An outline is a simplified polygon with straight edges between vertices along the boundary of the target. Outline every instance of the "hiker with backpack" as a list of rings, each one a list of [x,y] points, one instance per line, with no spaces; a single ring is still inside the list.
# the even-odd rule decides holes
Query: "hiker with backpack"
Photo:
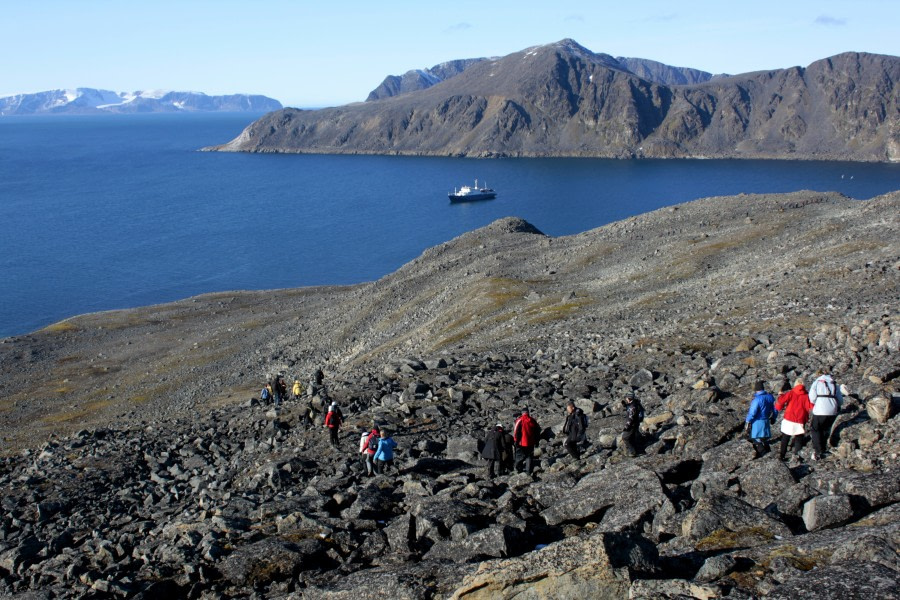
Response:
[[[770,451],[769,440],[771,436],[770,423],[774,423],[777,416],[774,397],[764,389],[764,382],[756,381],[754,396],[751,402],[745,421],[745,430],[754,447],[755,457],[759,458]]]
[[[280,403],[287,400],[287,386],[283,376],[279,375],[276,379],[276,406],[280,406]]]
[[[809,389],[809,399],[812,405],[811,435],[813,448],[812,460],[818,460],[823,458],[829,442],[833,425],[840,411],[843,401],[843,394],[830,373],[830,367],[822,370]]]
[[[633,390],[627,393],[623,402],[626,410],[626,418],[622,436],[623,450],[627,456],[636,456],[639,442],[639,431],[640,425],[644,418],[644,411],[643,407]]]
[[[260,393],[260,399],[264,404],[268,404],[273,398],[273,391],[270,383],[267,382],[262,389]]]
[[[541,431],[540,427],[535,419],[530,416],[528,408],[523,408],[521,415],[515,422],[513,432],[513,438],[515,446],[515,459],[514,466],[515,470],[521,472],[523,467],[528,474],[532,474],[534,449],[538,443]]]
[[[487,474],[489,479],[495,478],[495,466],[500,465],[499,469],[502,475],[503,470],[502,463],[503,453],[504,433],[502,424],[498,423],[488,431],[484,440],[484,444],[481,453],[482,457],[486,459],[488,463]]]
[[[338,447],[339,443],[339,431],[343,421],[343,415],[336,403],[332,403],[325,418],[324,426],[329,429],[330,435],[331,446]]]
[[[562,430],[566,435],[565,447],[570,456],[576,460],[580,459],[581,455],[580,445],[585,438],[587,423],[587,418],[582,409],[575,407],[574,402],[568,401],[566,408],[566,419]]]
[[[380,438],[373,457],[374,460],[376,473],[380,475],[385,473],[389,467],[393,466],[393,454],[394,450],[398,445],[384,428],[380,432]]]
[[[360,452],[363,456],[366,469],[367,476],[372,477],[375,473],[375,468],[374,457],[380,441],[380,429],[378,425],[374,425],[370,432],[363,432],[360,441]]]
[[[805,388],[803,378],[797,378],[794,382],[794,387],[780,394],[775,404],[775,410],[784,413],[780,428],[781,434],[779,460],[784,461],[789,443],[793,447],[795,456],[799,458],[804,441],[805,427],[809,414],[813,407]]]
[[[299,379],[295,378],[292,388],[292,400],[298,400],[302,393],[302,387]]]

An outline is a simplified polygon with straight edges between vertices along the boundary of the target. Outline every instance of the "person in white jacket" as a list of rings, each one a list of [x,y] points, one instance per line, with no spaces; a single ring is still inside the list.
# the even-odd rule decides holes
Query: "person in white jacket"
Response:
[[[813,405],[810,431],[814,451],[811,459],[817,460],[823,457],[831,434],[832,427],[840,411],[843,401],[843,397],[840,388],[830,374],[830,369],[824,369],[820,376],[815,379],[809,390],[809,399]]]

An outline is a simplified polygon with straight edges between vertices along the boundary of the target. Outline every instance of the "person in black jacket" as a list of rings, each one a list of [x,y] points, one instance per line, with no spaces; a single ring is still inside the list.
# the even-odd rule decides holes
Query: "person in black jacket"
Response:
[[[630,456],[636,455],[639,435],[639,427],[644,417],[644,411],[642,406],[635,393],[632,391],[626,395],[624,402],[626,411],[626,421],[623,430],[622,440],[624,445],[623,449],[626,454]]]
[[[487,473],[489,479],[493,479],[495,475],[495,465],[500,464],[501,475],[504,469],[502,464],[504,445],[504,433],[502,425],[498,423],[497,425],[489,430],[484,441],[484,445],[482,451],[482,457],[488,461],[488,468]]]
[[[565,422],[563,427],[563,431],[566,435],[565,447],[569,454],[576,460],[580,459],[581,454],[579,444],[583,440],[585,432],[584,421],[584,413],[580,408],[576,408],[573,402],[569,401],[566,407],[567,414]]]

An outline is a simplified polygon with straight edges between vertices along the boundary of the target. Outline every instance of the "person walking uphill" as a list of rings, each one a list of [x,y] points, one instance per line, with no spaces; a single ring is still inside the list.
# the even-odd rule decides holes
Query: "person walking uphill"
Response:
[[[777,412],[784,412],[780,430],[782,434],[780,443],[779,460],[784,461],[789,443],[793,446],[795,456],[799,457],[803,444],[805,432],[804,428],[810,412],[813,407],[806,390],[802,378],[796,378],[793,388],[779,395],[774,407]]]
[[[382,429],[380,433],[380,440],[374,455],[374,459],[376,471],[379,475],[385,473],[387,469],[393,464],[393,451],[397,447],[397,443],[391,438],[386,430]]]
[[[623,445],[623,449],[626,455],[631,456],[635,456],[637,452],[639,431],[640,425],[644,418],[644,410],[642,405],[635,392],[631,391],[626,394],[624,401],[626,413],[626,419],[622,437]]]
[[[830,369],[825,369],[819,377],[814,381],[809,390],[809,400],[813,404],[811,426],[811,435],[814,452],[811,458],[817,460],[822,458],[827,448],[832,428],[843,403],[843,397],[839,387],[830,374]]]
[[[481,454],[488,462],[487,474],[489,479],[493,479],[495,475],[495,466],[500,464],[500,471],[502,475],[503,470],[502,463],[503,455],[504,433],[502,424],[498,424],[489,430],[484,440],[484,445]]]
[[[364,458],[367,474],[370,477],[375,475],[375,466],[374,457],[380,441],[380,428],[375,424],[369,433],[363,433],[360,440],[360,452]]]
[[[569,454],[576,460],[580,459],[581,455],[579,445],[584,438],[585,434],[585,416],[583,412],[580,408],[576,408],[573,402],[569,401],[566,407],[566,419],[563,427],[563,431],[566,435],[565,447]]]
[[[520,417],[516,420],[514,425],[513,436],[515,447],[515,462],[514,467],[517,471],[521,471],[523,466],[528,474],[532,474],[534,449],[539,440],[540,432],[540,428],[536,420],[531,417],[527,408],[524,408]]]
[[[339,431],[343,421],[343,416],[339,408],[336,403],[332,403],[327,414],[326,414],[324,426],[329,429],[331,445],[337,447],[339,444]]]
[[[777,413],[774,406],[775,399],[770,393],[766,392],[762,381],[757,381],[754,395],[745,422],[745,429],[753,445],[756,457],[761,457],[771,449],[768,441],[771,436],[770,422],[774,422]]]

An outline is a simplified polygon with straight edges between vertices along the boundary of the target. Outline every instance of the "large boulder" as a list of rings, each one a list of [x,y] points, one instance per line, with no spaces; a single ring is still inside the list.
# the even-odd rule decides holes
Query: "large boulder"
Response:
[[[219,564],[219,570],[223,577],[235,585],[250,586],[288,579],[300,571],[323,566],[328,559],[325,555],[326,547],[319,539],[306,539],[295,542],[271,538],[239,548]]]
[[[456,588],[466,575],[473,572],[476,567],[471,564],[455,564],[443,562],[424,561],[419,563],[364,569],[339,577],[335,581],[320,585],[313,585],[303,590],[302,598],[312,600],[357,600],[361,598],[389,598],[393,600],[430,600],[437,597],[446,597]]]
[[[698,550],[712,550],[763,545],[773,540],[776,536],[791,537],[792,533],[786,525],[766,512],[732,496],[721,494],[717,495],[704,496],[688,514],[682,524],[682,533],[685,538],[694,541]]]
[[[813,531],[824,528],[837,526],[845,523],[854,515],[849,496],[842,494],[837,495],[825,495],[814,497],[804,504],[802,515],[804,523],[808,531]]]
[[[486,561],[472,574],[467,576],[450,597],[455,600],[492,600],[500,598],[559,599],[566,598],[619,599],[627,596],[634,573],[649,575],[655,572],[658,557],[652,544],[640,536],[595,531],[591,535],[570,537],[530,553],[527,557]]]
[[[859,561],[853,561],[840,564],[820,567],[800,574],[771,591],[766,597],[775,600],[843,600],[850,598],[897,598],[898,573],[878,563]]]
[[[670,503],[664,491],[659,478],[655,473],[632,462],[626,462],[586,476],[564,495],[555,499],[541,514],[548,525],[558,525],[565,522],[577,522],[592,519],[599,520],[598,528],[603,531],[622,531],[635,525],[644,518],[652,515],[664,505]]]
[[[737,474],[743,498],[748,503],[758,508],[765,508],[772,503],[780,492],[793,486],[796,482],[790,470],[783,462],[776,460],[759,460],[753,462]]]
[[[511,527],[503,526],[493,526],[473,533],[459,540],[446,540],[435,543],[425,556],[425,560],[448,560],[454,562],[474,562],[492,558],[504,558],[511,555],[519,536],[519,532]]]
[[[831,471],[825,473],[812,475],[809,479],[810,484],[824,494],[846,494],[860,498],[870,508],[875,508],[900,501],[900,480],[895,472],[875,473],[863,473],[852,471]]]

